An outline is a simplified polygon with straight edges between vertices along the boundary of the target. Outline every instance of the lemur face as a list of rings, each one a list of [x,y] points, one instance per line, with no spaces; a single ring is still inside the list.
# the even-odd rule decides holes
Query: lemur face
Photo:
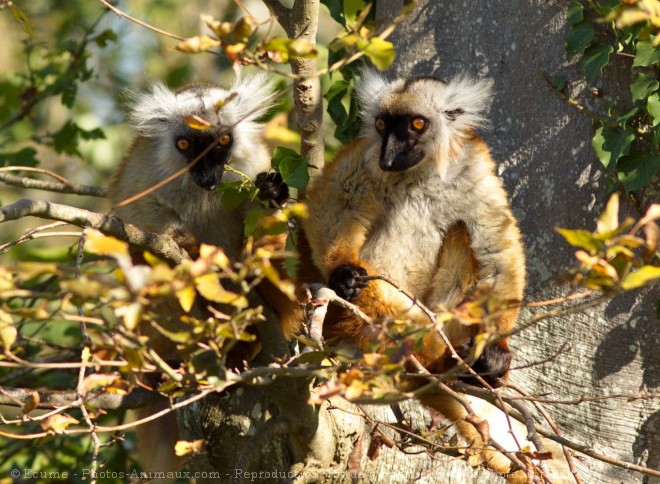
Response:
[[[233,136],[230,131],[223,130],[201,131],[188,128],[174,135],[174,143],[178,152],[183,156],[186,164],[190,164],[197,160],[189,169],[190,174],[197,185],[206,190],[212,191],[220,184],[225,170],[225,166],[230,160],[232,153]]]
[[[382,170],[396,172],[406,170],[416,165],[424,159],[426,153],[422,139],[429,126],[429,122],[427,118],[419,114],[405,114],[381,113],[376,117],[374,125],[382,140],[379,161],[379,165]]]

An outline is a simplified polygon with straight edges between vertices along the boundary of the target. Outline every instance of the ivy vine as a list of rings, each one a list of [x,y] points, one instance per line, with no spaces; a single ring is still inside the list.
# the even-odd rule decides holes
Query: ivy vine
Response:
[[[658,32],[660,23],[660,0],[628,0],[621,2],[616,0],[590,1],[586,3],[573,2],[568,6],[567,21],[570,27],[565,46],[567,55],[570,59],[577,55],[587,82],[591,86],[598,77],[603,76],[604,69],[612,62],[613,54],[631,59],[630,102],[624,107],[608,99],[605,116],[589,112],[597,127],[591,143],[608,176],[608,191],[623,190],[628,193],[651,185],[660,170],[660,84],[657,79],[660,62],[660,36]],[[553,82],[554,87],[561,92],[567,82],[558,76]],[[584,112],[585,108],[570,100]]]

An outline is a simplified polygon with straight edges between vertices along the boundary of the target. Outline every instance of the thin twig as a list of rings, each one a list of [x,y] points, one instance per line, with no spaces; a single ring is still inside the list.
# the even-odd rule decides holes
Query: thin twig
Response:
[[[130,21],[155,32],[177,40],[182,41],[186,40],[186,38],[177,35],[163,30],[153,26],[147,23],[129,15],[122,11],[105,0],[99,0],[99,2],[106,6],[110,10],[120,17],[123,17]]]
[[[536,424],[535,429],[540,435],[595,459],[623,468],[633,470],[645,474],[660,477],[660,471],[641,466],[598,453],[587,446],[576,443],[559,435],[548,429]],[[459,382],[455,382],[450,385],[459,391],[485,400],[501,409],[499,400],[487,390],[477,387]],[[508,404],[516,401],[508,397],[501,397]]]
[[[547,412],[541,403],[532,399],[532,402],[536,408],[546,421],[551,428],[557,435],[562,436],[561,432],[559,428],[551,417]],[[574,464],[572,455],[568,449],[568,448],[562,445],[562,451],[565,457],[568,466],[577,484],[582,484],[582,481]],[[511,388],[526,397],[531,397],[523,388],[511,383],[507,383],[507,387]]]

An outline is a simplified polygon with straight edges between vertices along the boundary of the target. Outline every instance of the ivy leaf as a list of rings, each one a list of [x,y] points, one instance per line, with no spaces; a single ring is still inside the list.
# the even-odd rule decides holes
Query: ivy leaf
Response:
[[[343,101],[350,91],[350,83],[344,80],[339,80],[332,85],[324,97],[328,102],[327,111],[336,126],[334,135],[341,143],[346,143],[355,137],[360,128],[359,111],[356,99],[352,96],[349,97],[349,110],[347,111]]]
[[[281,147],[276,147],[273,153],[272,166],[278,170],[282,176],[283,181],[288,185],[295,188],[301,189],[306,187],[309,181],[308,166],[308,158],[300,155],[293,150]]]
[[[608,64],[610,55],[614,50],[612,46],[598,44],[594,44],[587,48],[584,52],[583,58],[580,60],[588,83],[591,84],[596,77],[601,74],[603,68]]]
[[[573,25],[580,22],[584,19],[584,13],[583,15],[584,8],[582,4],[574,0],[568,7],[567,12],[567,22]]]
[[[367,46],[364,50],[365,55],[369,58],[376,68],[382,71],[388,68],[393,62],[395,58],[395,50],[394,46],[391,42],[381,39],[378,37],[373,37]]]
[[[633,101],[644,100],[657,90],[660,84],[656,79],[642,72],[638,72],[630,87]]]
[[[654,47],[651,39],[643,41],[638,41],[636,45],[636,55],[633,63],[633,67],[646,67],[660,63],[660,48]]]
[[[623,289],[628,290],[640,287],[650,282],[660,278],[660,267],[652,266],[645,266],[638,269],[637,271],[629,273],[625,276],[621,284]]]
[[[651,184],[651,180],[660,170],[660,156],[642,153],[636,153],[622,157],[617,164],[617,173],[619,181],[623,184],[625,191],[629,192],[643,188]]]
[[[652,123],[654,127],[660,125],[660,96],[657,92],[648,97],[647,102],[647,110],[653,119],[653,123]]]
[[[635,138],[634,132],[630,128],[626,128],[622,131],[609,126],[603,126],[597,130],[592,142],[595,151],[597,156],[606,169],[611,165],[614,166],[620,157],[628,154],[632,142]]]
[[[19,151],[14,153],[0,153],[0,166],[28,166],[33,167],[38,165],[39,163],[36,157],[37,151],[32,148],[24,148]]]
[[[595,38],[595,31],[593,23],[589,20],[583,20],[573,26],[565,42],[565,47],[567,55],[569,59],[576,53],[583,54],[587,48]]]

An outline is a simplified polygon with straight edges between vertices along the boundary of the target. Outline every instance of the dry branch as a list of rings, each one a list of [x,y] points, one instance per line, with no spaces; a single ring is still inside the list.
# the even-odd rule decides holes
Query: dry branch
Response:
[[[34,200],[22,199],[15,203],[0,208],[0,222],[15,220],[29,216],[33,216],[51,220],[64,221],[80,227],[92,227],[99,230],[105,234],[114,237],[142,250],[147,250],[163,260],[176,265],[189,257],[187,253],[179,247],[171,237],[143,231],[133,225],[125,223],[117,217],[105,215],[65,205],[53,203],[41,200]]]
[[[34,408],[41,409],[54,409],[74,406],[79,400],[79,395],[77,391],[40,391],[22,388],[0,387],[0,405],[21,406],[31,401],[35,392],[39,395],[39,404]],[[160,394],[141,388],[137,388],[124,395],[102,392],[92,392],[86,395],[84,403],[103,410],[122,410],[135,409],[150,405],[164,398]]]
[[[79,195],[84,196],[105,197],[107,193],[106,189],[102,187],[74,184],[59,182],[51,182],[12,175],[8,173],[0,172],[0,181],[4,182],[5,184],[22,188],[33,189],[37,189],[59,193]]]

